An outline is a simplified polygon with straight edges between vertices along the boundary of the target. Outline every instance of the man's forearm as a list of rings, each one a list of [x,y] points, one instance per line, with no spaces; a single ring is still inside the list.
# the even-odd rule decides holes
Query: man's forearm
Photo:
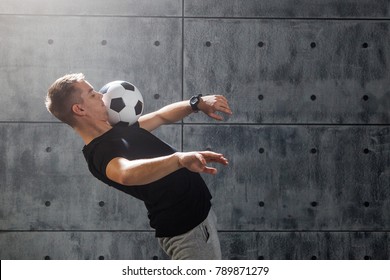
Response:
[[[108,178],[120,184],[129,186],[144,185],[156,181],[181,168],[178,157],[176,154],[149,159],[129,160],[122,158],[115,158],[107,165],[106,174]]]
[[[171,155],[148,159],[133,160],[131,161],[124,158],[115,158],[108,163],[106,170],[106,174],[108,178],[120,184],[129,186],[144,185],[156,181],[181,168],[186,168],[193,172],[216,174],[217,169],[206,165],[211,162],[227,165],[228,161],[223,155],[209,151],[204,151],[202,152],[177,152]]]
[[[165,123],[174,123],[181,120],[193,112],[188,100],[184,101],[182,101],[171,104],[164,107],[157,111],[157,114],[163,119]]]
[[[158,111],[139,117],[139,123],[141,127],[149,131],[153,130],[164,124],[174,123],[181,120],[193,112],[190,104],[188,100],[184,101],[180,101],[164,107]],[[197,106],[200,111],[212,118],[220,121],[224,118],[216,113],[220,112],[226,114],[231,115],[232,113],[227,100],[224,96],[220,95],[209,95],[201,97]]]
[[[149,131],[153,130],[164,124],[174,123],[181,120],[193,112],[190,105],[189,106],[189,101],[181,101],[166,106],[157,111],[150,113],[140,117],[139,120],[140,127]]]

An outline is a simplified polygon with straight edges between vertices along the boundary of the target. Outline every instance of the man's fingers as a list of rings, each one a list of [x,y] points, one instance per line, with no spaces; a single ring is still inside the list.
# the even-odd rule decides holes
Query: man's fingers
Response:
[[[215,110],[217,111],[231,115],[232,113],[232,112],[229,105],[227,104],[229,103],[222,102],[220,103],[216,103],[214,107]]]
[[[206,165],[207,162],[205,158],[201,153],[197,153],[196,155],[197,159],[201,162],[202,165]]]
[[[207,96],[203,97],[204,102],[207,104],[207,107],[203,108],[202,111],[211,117],[218,120],[222,120],[222,117],[215,114],[213,113],[218,112],[220,112],[225,113],[231,115],[232,111],[229,105],[228,101],[224,96],[220,95],[213,95],[211,96]]]
[[[217,173],[217,169],[215,168],[205,166],[202,172],[205,173],[209,174],[213,174],[213,175]]]
[[[227,105],[228,103],[228,101],[225,96],[221,95],[215,95],[215,96],[218,101],[222,102]]]
[[[222,117],[217,114],[213,113],[209,113],[208,116],[217,120],[223,121],[222,120],[224,119]]]
[[[231,109],[227,100],[224,96],[216,96],[218,97],[218,101],[216,105],[216,109],[221,112],[227,113],[228,114],[232,114],[232,113]]]
[[[228,163],[228,160],[221,154],[209,151],[204,151],[206,152],[200,152],[200,154],[202,154],[204,158],[207,162],[216,162],[221,163],[225,165],[229,164]]]
[[[229,165],[227,164],[229,163],[227,159],[223,157],[219,157],[221,158],[216,158],[210,161],[215,162],[225,165]]]
[[[200,161],[201,165],[201,172],[209,174],[215,174],[217,173],[217,169],[212,167],[207,166],[207,162],[208,162],[207,158],[202,154],[201,153],[197,153],[196,156],[199,161]]]

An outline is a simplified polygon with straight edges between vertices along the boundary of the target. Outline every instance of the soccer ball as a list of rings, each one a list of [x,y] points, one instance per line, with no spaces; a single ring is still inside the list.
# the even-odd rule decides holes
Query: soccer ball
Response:
[[[107,109],[108,113],[108,120],[111,125],[124,125],[128,126],[134,124],[142,114],[144,106],[143,98],[139,90],[132,84],[128,82],[124,81],[113,81],[103,86],[99,91],[99,92],[103,94],[103,101]]]

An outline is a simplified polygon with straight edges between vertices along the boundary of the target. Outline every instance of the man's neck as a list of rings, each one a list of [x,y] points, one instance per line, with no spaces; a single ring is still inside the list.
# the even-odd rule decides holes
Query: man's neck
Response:
[[[105,122],[97,122],[99,123],[87,124],[80,124],[76,127],[74,129],[81,137],[86,145],[88,144],[94,139],[102,135],[111,129],[112,129],[112,127],[109,123]]]

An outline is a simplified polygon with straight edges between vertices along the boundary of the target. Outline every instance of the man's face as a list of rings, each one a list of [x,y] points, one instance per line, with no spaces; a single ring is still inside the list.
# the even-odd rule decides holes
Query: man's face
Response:
[[[77,83],[75,87],[80,91],[80,95],[82,102],[80,105],[88,116],[97,120],[101,120],[106,121],[108,120],[108,113],[104,103],[102,100],[102,94],[95,91],[91,85],[86,81],[82,81]]]

